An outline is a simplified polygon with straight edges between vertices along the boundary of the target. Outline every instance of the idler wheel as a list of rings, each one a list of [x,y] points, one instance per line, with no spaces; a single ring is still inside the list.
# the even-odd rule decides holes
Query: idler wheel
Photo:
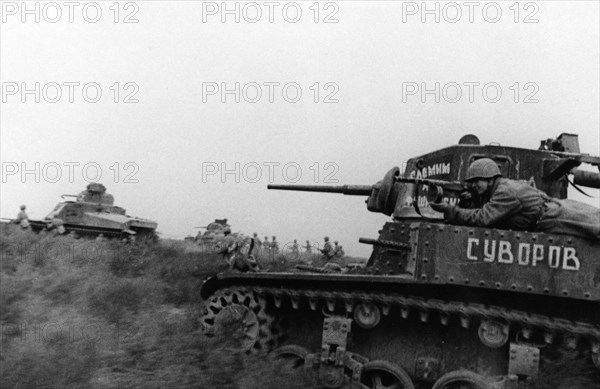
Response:
[[[492,389],[491,385],[481,376],[471,371],[465,370],[458,370],[446,374],[437,380],[432,389]]]
[[[361,383],[370,389],[414,389],[414,385],[408,374],[400,367],[392,363],[385,361],[372,361],[364,364],[362,371]]]
[[[488,347],[493,348],[498,348],[504,345],[508,341],[509,335],[509,327],[507,324],[496,321],[490,320],[485,320],[481,322],[478,330],[478,334],[480,339],[482,343]]]
[[[375,327],[380,321],[381,315],[380,309],[376,305],[366,302],[364,302],[357,305],[354,311],[354,318],[357,324],[363,328],[367,328],[367,329]]]

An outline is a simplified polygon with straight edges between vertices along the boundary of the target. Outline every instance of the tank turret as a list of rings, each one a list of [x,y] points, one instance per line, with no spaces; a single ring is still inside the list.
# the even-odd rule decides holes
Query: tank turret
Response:
[[[224,232],[225,228],[231,227],[228,223],[228,218],[223,219],[215,219],[215,221],[210,223],[206,226],[196,227],[194,228],[205,229],[204,233],[200,230],[194,240],[197,243],[201,245],[213,245],[225,237]]]
[[[469,189],[463,183],[470,162],[487,156],[497,162],[504,177],[519,180],[525,180],[551,197],[563,199],[567,197],[567,186],[571,184],[576,187],[600,188],[600,173],[577,168],[584,163],[600,168],[600,157],[580,153],[576,134],[563,134],[557,138],[542,141],[542,146],[537,150],[532,150],[494,145],[481,146],[473,135],[463,137],[460,144],[407,160],[405,171],[401,175],[399,167],[392,168],[382,180],[371,186],[361,185],[328,186],[306,185],[268,185],[268,189],[330,193],[361,196],[369,196],[366,202],[368,211],[394,215],[394,219],[418,217],[424,212],[427,217],[440,218],[428,210],[428,203],[446,200],[453,204],[461,201],[461,195]]]

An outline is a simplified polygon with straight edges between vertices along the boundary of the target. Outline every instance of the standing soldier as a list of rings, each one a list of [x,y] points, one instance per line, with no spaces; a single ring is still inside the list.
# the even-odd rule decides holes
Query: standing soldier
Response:
[[[338,245],[338,241],[335,241],[334,243],[335,245],[333,250],[335,259],[336,258],[342,258],[345,254],[341,245]]]
[[[277,241],[276,240],[276,236],[272,236],[271,248],[274,254],[277,254],[279,251],[279,246]]]
[[[323,255],[321,259],[325,260],[326,261],[330,260],[332,258],[334,254],[333,249],[330,242],[329,241],[329,237],[325,236],[327,237],[324,237],[324,244],[323,249],[319,249]]]
[[[253,234],[254,243],[258,251],[260,251],[262,243],[258,237],[258,235],[255,231]]]
[[[296,239],[294,239],[292,246],[292,250],[291,250],[295,257],[297,257],[299,253],[299,246]]]
[[[343,258],[345,255],[345,251],[344,253],[343,247],[342,245],[338,245],[335,252],[335,256],[338,258]]]
[[[307,253],[311,253],[312,251],[312,247],[309,240],[306,240],[306,244],[305,248]]]
[[[20,207],[20,211],[17,216],[17,218],[12,222],[20,225],[22,229],[29,229],[30,225],[28,220],[28,216],[26,212],[25,213],[26,205],[21,205]]]

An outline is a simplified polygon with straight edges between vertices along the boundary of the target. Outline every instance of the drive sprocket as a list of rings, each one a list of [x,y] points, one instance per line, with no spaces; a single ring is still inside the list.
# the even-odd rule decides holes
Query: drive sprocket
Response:
[[[267,312],[267,303],[265,298],[252,291],[242,288],[229,288],[218,291],[206,302],[201,322],[207,336],[231,336],[240,342],[241,349],[249,353],[254,353],[262,351],[268,351],[274,347],[277,341],[274,315]]]

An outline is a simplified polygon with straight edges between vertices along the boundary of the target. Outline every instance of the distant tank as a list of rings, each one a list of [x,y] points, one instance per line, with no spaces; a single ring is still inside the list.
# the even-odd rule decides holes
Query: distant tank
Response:
[[[367,266],[337,273],[306,271],[240,273],[224,272],[206,280],[200,292],[206,303],[201,321],[208,335],[239,321],[241,346],[249,351],[273,350],[273,363],[284,362],[313,378],[317,388],[476,389],[523,389],[555,374],[546,388],[600,388],[600,242],[575,236],[444,224],[443,217],[428,206],[442,198],[454,204],[462,200],[467,169],[473,161],[485,157],[496,161],[504,177],[527,181],[554,198],[566,198],[568,184],[600,188],[600,173],[577,168],[584,163],[600,169],[600,157],[579,152],[577,135],[563,134],[556,139],[545,140],[538,150],[496,145],[481,145],[475,136],[464,136],[458,144],[409,159],[403,173],[395,166],[375,185],[314,186],[270,185],[268,189],[312,191],[367,196],[367,210],[391,216],[374,238],[359,238],[359,242],[374,246]],[[555,372],[566,354],[580,359],[583,367]],[[582,378],[581,371],[586,371],[585,386],[574,385]]]
[[[223,219],[215,219],[215,221],[208,224],[207,226],[196,227],[194,228],[205,229],[205,232],[199,231],[195,239],[194,239],[196,243],[203,245],[211,245],[215,244],[225,236],[224,231],[226,227],[231,227],[227,222],[227,218]]]
[[[55,230],[60,234],[73,233],[79,236],[97,236],[101,235],[107,238],[155,238],[157,225],[155,221],[126,215],[126,210],[114,205],[114,197],[106,191],[106,187],[99,183],[90,183],[86,190],[76,195],[63,195],[62,197],[74,197],[76,201],[66,201],[58,203],[50,214],[42,220],[30,220],[31,227],[34,231]]]

